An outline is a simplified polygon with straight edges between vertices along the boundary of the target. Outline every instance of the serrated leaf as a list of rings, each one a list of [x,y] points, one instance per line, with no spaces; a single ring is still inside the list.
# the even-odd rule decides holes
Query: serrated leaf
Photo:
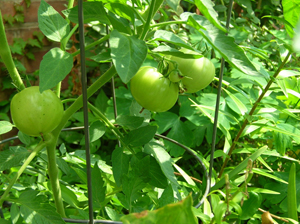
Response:
[[[154,136],[156,132],[157,128],[158,127],[148,125],[146,126],[144,126],[131,131],[124,137],[124,142],[127,144],[129,144],[134,147],[141,146],[142,146],[148,143]]]
[[[128,83],[130,80],[137,72],[142,65],[147,55],[147,46],[145,42],[141,40],[134,36],[126,36],[120,33],[116,30],[113,30],[110,37],[111,55],[114,64],[119,75],[121,79],[124,83]]]
[[[157,30],[154,35],[154,37],[153,41],[157,41],[157,40],[166,42],[177,45],[178,46],[183,47],[188,49],[193,50],[193,48],[187,42],[183,41],[180,37],[173,33],[169,31],[163,30]]]
[[[14,126],[14,125],[7,121],[0,121],[0,135],[4,134],[12,130]]]
[[[174,113],[170,112],[164,112],[160,113],[157,113],[155,116],[155,120],[158,126],[158,130],[156,131],[160,134],[163,133],[173,127],[174,123],[180,118]]]
[[[30,153],[26,148],[19,146],[12,146],[7,150],[1,151],[0,154],[0,171],[1,171],[12,168],[13,167],[19,166],[24,159],[27,158]]]
[[[101,174],[101,170],[99,168],[96,164],[92,170],[92,194],[93,206],[96,208],[101,208],[101,201],[102,203],[105,199],[106,190],[106,186],[104,185],[104,181]]]
[[[19,199],[14,199],[17,203],[21,204],[20,211],[21,214],[24,219],[25,223],[38,224],[63,224],[65,223],[61,217],[56,211],[54,207],[49,204],[45,203],[48,201],[45,196],[41,195],[38,195],[39,192],[33,190],[29,190],[24,192],[20,195]]]
[[[196,28],[211,46],[220,53],[229,64],[235,68],[246,74],[256,76],[262,76],[246,55],[243,49],[234,42],[234,38],[228,36],[223,32],[215,27],[208,21],[203,17],[199,15],[187,13],[183,13],[181,16],[183,20],[188,20],[188,24]]]
[[[126,115],[121,115],[116,118],[116,122],[117,124],[128,128],[132,130],[138,128],[143,124],[144,119],[145,118],[141,117]]]
[[[294,35],[294,29],[296,26],[300,18],[300,5],[299,0],[283,0],[282,3],[284,19],[289,23],[285,23],[285,27],[287,32],[292,39]]]
[[[70,29],[67,21],[50,5],[43,0],[42,0],[39,7],[38,12],[38,21],[40,30],[41,30],[46,37],[53,41],[59,42],[68,34]]]
[[[219,29],[223,31],[223,32],[227,32],[226,30],[221,24],[218,19],[218,14],[214,9],[214,3],[210,0],[196,0],[195,2],[197,7],[204,16],[213,24]]]
[[[172,166],[173,161],[172,160],[170,156],[162,146],[156,143],[152,142],[151,142],[146,145],[145,145],[144,149],[145,153],[146,153],[153,156],[156,160],[160,166],[164,174],[168,179],[171,183],[173,190],[179,197],[180,198],[178,190],[178,187],[179,185],[176,178],[174,174],[174,170]]]
[[[175,140],[184,145],[190,147],[194,139],[194,135],[192,131],[189,129],[187,125],[178,119],[173,125],[172,128],[167,135],[167,137],[168,137]],[[167,149],[170,150],[170,155],[177,157],[181,156],[185,151],[183,148],[175,144],[168,141],[164,141]]]
[[[73,58],[70,53],[63,51],[59,48],[52,48],[50,51],[45,54],[40,64],[39,76],[40,80],[40,84],[39,84],[41,92],[48,89],[52,88],[55,86],[60,82],[68,75],[71,70],[73,66]]]
[[[128,173],[130,156],[124,153],[123,152],[122,148],[117,148],[113,151],[112,156],[112,162],[113,166],[112,167],[113,171],[113,175],[117,186],[121,186],[123,176],[127,174]]]
[[[99,1],[95,1],[97,2],[83,2],[83,9],[84,19],[84,23],[88,23],[94,21],[100,21],[101,23],[110,24],[109,21],[106,16],[106,12],[103,6],[103,3]],[[75,6],[75,7],[63,11],[63,13],[70,21],[74,23],[78,23],[78,6]]]

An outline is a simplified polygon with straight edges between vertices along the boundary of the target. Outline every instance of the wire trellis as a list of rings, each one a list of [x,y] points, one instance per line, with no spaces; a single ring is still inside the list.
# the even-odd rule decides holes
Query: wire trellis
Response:
[[[93,213],[92,195],[91,186],[91,162],[90,155],[89,132],[88,118],[87,93],[87,82],[85,60],[85,51],[84,28],[84,24],[83,5],[82,7],[83,1],[82,0],[78,0],[78,7],[79,29],[80,53],[81,66],[82,86],[83,103],[84,119],[84,127],[65,128],[61,131],[70,131],[75,130],[84,129],[85,135],[86,162],[87,168],[88,197],[89,211],[89,220],[80,219],[62,218],[67,223],[89,223],[91,224],[96,223],[119,224],[123,223],[119,221],[99,220],[94,220]],[[163,139],[169,141],[179,146],[195,158],[200,165],[204,173],[206,179],[206,183],[205,190],[199,202],[195,206],[195,208],[199,208],[204,202],[210,192],[212,171],[216,136],[218,119],[218,115],[220,100],[222,80],[223,75],[224,59],[222,59],[219,82],[219,86],[217,95],[215,115],[212,140],[212,147],[210,161],[209,171],[208,173],[206,167],[202,161],[195,152],[186,146],[174,140],[162,135],[156,134],[155,137]],[[230,0],[229,4],[226,25],[227,30],[229,26],[233,0]],[[18,136],[16,136],[0,141],[0,144],[10,141],[18,139]],[[115,116],[117,115],[116,106],[115,94],[113,92],[114,104],[114,108]],[[114,79],[112,79],[112,87],[114,92]],[[0,207],[0,215],[3,216],[2,210]]]

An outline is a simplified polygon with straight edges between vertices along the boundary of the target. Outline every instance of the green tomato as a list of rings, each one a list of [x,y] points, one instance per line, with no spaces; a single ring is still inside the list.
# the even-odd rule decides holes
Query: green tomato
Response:
[[[13,122],[18,129],[24,133],[30,136],[40,136],[41,134],[45,135],[55,129],[60,122],[62,118],[64,110],[60,99],[50,90],[43,91],[41,94],[38,86],[33,86],[25,89],[15,95],[12,99],[10,109]]]
[[[198,58],[199,59],[187,58],[181,58],[173,56],[170,60],[176,61],[178,64],[178,68],[183,76],[184,76],[181,80],[184,88],[185,88],[187,93],[193,93],[198,91],[206,87],[211,83],[214,78],[215,74],[215,68],[212,62],[208,59],[204,57]]]
[[[158,72],[156,68],[148,66],[145,66],[140,69],[131,80],[130,84],[131,92],[136,101],[143,107],[151,111],[158,112],[163,112],[168,110],[172,108],[178,99],[178,95],[179,89],[177,84],[173,83],[167,78],[165,78],[162,74]]]

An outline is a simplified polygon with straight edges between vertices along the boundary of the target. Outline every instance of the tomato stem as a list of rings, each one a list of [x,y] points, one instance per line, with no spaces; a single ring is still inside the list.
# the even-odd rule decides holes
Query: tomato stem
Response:
[[[6,37],[4,24],[2,18],[1,9],[0,12],[0,56],[2,59],[12,79],[14,85],[20,90],[26,89],[25,88],[25,86],[14,63],[9,46],[7,41],[7,37]]]
[[[39,152],[49,143],[48,141],[44,142],[45,141],[41,141],[35,148],[27,158],[23,164],[17,172],[17,174],[11,179],[9,184],[4,193],[1,197],[0,200],[0,207],[2,207],[3,202],[6,200],[11,189],[16,182],[20,176],[24,171],[30,163],[35,157],[38,153]]]

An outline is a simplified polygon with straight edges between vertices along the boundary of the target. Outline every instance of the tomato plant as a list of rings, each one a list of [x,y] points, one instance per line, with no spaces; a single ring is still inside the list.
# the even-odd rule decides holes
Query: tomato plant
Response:
[[[167,78],[165,78],[162,74],[158,72],[156,68],[147,66],[141,68],[131,80],[130,85],[132,94],[136,101],[143,107],[151,111],[157,112],[161,112],[166,111],[173,107],[176,102],[178,97],[178,93],[179,89],[177,84],[173,83]]]
[[[198,91],[206,87],[211,83],[214,78],[215,74],[215,67],[212,62],[208,59],[204,57],[198,58],[197,59],[191,58],[182,58],[173,56],[172,55],[171,60],[176,62],[178,64],[178,68],[183,78],[182,78],[175,72],[171,72],[169,77],[171,81],[175,82],[182,81],[183,86],[187,93],[193,93]],[[170,64],[171,70],[175,67]]]
[[[51,90],[47,90],[40,93],[38,86],[33,86],[23,90],[15,95],[11,102],[11,115],[14,123],[17,128],[24,133],[30,136],[38,136],[41,134],[46,134],[52,131],[59,123],[62,117],[63,113],[63,106],[60,100]]]

